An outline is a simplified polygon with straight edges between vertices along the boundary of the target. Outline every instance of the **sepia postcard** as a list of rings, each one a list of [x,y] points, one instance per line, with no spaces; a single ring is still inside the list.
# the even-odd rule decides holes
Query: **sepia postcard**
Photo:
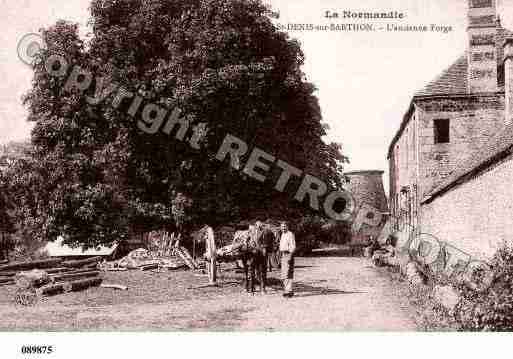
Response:
[[[349,354],[381,355],[392,341],[408,355],[427,343],[406,341],[405,333],[437,333],[437,341],[471,356],[490,355],[499,343],[479,344],[483,338],[454,343],[472,332],[513,332],[513,15],[513,0],[17,0],[0,0],[0,339],[0,358],[76,358],[263,355],[254,346],[284,357],[330,355],[344,346]],[[397,334],[387,339],[379,335],[384,332]],[[415,356],[433,355],[429,350]]]

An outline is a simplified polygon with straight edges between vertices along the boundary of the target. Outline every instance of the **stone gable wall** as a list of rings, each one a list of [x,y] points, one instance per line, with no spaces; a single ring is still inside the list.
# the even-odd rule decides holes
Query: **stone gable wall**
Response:
[[[498,132],[504,122],[504,98],[502,94],[497,96],[471,97],[456,99],[440,99],[420,100],[416,102],[419,122],[419,139],[420,153],[419,188],[421,188],[421,196],[423,197],[466,161],[470,155],[480,148]],[[438,119],[448,119],[450,123],[450,143],[435,144],[434,133],[434,121]]]

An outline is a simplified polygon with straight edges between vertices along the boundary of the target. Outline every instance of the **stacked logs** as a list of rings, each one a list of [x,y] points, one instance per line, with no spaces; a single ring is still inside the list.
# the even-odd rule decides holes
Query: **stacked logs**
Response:
[[[36,269],[41,269],[54,268],[58,266],[62,261],[61,259],[48,259],[46,260],[40,260],[25,262],[17,262],[0,265],[0,286],[4,285],[8,285],[15,284],[15,277],[18,273],[22,271],[26,271]]]
[[[102,281],[100,275],[100,271],[96,270],[101,257],[94,257],[81,260],[71,260],[65,261],[58,258],[24,262],[11,263],[0,265],[0,286],[5,285],[16,285],[16,291],[14,299],[16,303],[24,305],[34,305],[40,297],[54,295],[69,292],[82,290],[100,285]]]

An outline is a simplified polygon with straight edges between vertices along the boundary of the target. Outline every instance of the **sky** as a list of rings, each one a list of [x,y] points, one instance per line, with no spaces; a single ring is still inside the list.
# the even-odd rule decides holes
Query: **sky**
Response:
[[[394,23],[402,25],[434,24],[452,27],[451,32],[385,32],[289,31],[290,35],[300,41],[306,58],[303,70],[308,80],[316,85],[324,121],[331,127],[326,140],[342,143],[344,153],[351,161],[346,170],[389,169],[386,158],[388,146],[399,126],[413,93],[424,86],[452,63],[466,50],[467,0],[263,0],[279,13],[281,17],[273,22],[286,25],[290,23],[325,25],[347,23],[362,23],[366,20],[328,19],[324,17],[326,11],[341,13],[345,10],[357,11],[398,11],[406,14],[405,20],[370,20],[376,25]],[[18,59],[16,49],[18,41],[27,33],[36,32],[42,27],[46,27],[61,19],[77,22],[81,25],[81,34],[85,36],[90,31],[87,27],[89,0],[0,0],[1,7],[0,18],[1,29],[0,42],[0,143],[29,138],[31,125],[26,122],[26,110],[21,103],[21,97],[30,87],[32,76],[30,69]],[[499,0],[499,11],[504,26],[513,30],[513,0]],[[387,175],[384,179],[387,186]]]

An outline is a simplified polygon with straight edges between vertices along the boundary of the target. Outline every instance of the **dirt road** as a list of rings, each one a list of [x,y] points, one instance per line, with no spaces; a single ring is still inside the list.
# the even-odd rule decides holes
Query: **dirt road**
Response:
[[[396,331],[415,330],[416,326],[409,311],[408,302],[398,297],[397,291],[387,276],[379,272],[365,260],[360,258],[300,258],[297,263],[297,275],[296,296],[289,300],[275,295],[258,299],[260,303],[258,309],[247,313],[239,326],[244,329],[308,330],[380,330],[392,330]]]
[[[282,298],[278,273],[273,273],[269,293],[265,295],[245,293],[240,286],[240,275],[229,271],[221,273],[220,288],[200,288],[208,280],[187,271],[166,276],[135,273],[131,276],[149,276],[141,279],[125,278],[125,283],[132,281],[128,292],[110,292],[97,288],[81,293],[72,293],[51,298],[33,308],[16,308],[5,301],[0,300],[0,330],[292,330],[299,331],[310,330],[383,331],[411,331],[417,329],[413,316],[413,312],[397,287],[384,272],[372,267],[368,261],[362,258],[331,257],[327,258],[298,258],[296,262],[296,296],[290,299]],[[117,278],[110,278],[118,281],[122,280],[117,273]]]

